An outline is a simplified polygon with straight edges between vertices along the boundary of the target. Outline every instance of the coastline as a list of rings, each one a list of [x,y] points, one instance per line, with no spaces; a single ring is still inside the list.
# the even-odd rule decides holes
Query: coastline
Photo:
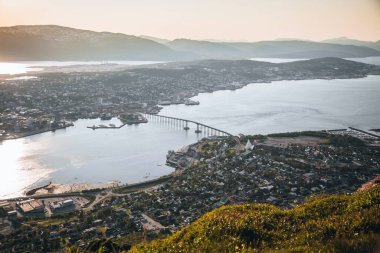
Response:
[[[26,137],[40,134],[48,132],[53,132],[57,130],[65,129],[69,127],[73,126],[73,123],[72,125],[68,125],[54,128],[41,130],[42,131],[37,131],[21,134],[16,135],[18,136],[14,136],[14,135],[10,137],[0,138],[0,142],[3,141],[9,140],[13,140],[22,138]]]
[[[372,73],[353,77],[351,76],[335,78],[321,77],[310,78],[304,79],[286,78],[275,80],[257,80],[252,82],[246,83],[239,83],[239,85],[232,85],[225,87],[216,87],[216,89],[212,89],[205,91],[200,90],[195,93],[197,94],[191,94],[191,97],[184,97],[183,100],[191,100],[200,95],[201,94],[211,94],[215,92],[222,91],[233,91],[241,89],[251,84],[270,83],[281,81],[296,81],[319,80],[340,80],[357,79],[361,79],[366,78],[370,76],[380,76],[380,74]],[[19,134],[16,136],[1,138],[0,136],[0,142],[8,140],[13,140],[35,135],[48,132],[53,132],[56,130],[64,129],[74,125],[68,125],[60,127],[27,133],[23,134]],[[162,106],[158,103],[153,107],[157,107],[155,113],[146,111],[138,113],[142,113],[159,114],[162,109],[167,106],[175,105],[180,104],[175,101],[171,101],[166,105]],[[105,128],[101,127],[99,128],[105,129],[107,128],[112,129],[118,129],[123,127],[126,125],[138,124],[143,123],[148,123],[144,121],[130,121],[124,123],[118,127],[105,127]],[[81,119],[88,119],[86,118],[78,118],[72,120],[75,121]],[[186,104],[184,103],[179,103],[181,104]]]
[[[55,184],[51,183],[43,187],[39,187],[35,192],[34,194],[30,195],[26,195],[26,197],[35,197],[41,195],[47,195],[51,194],[53,195],[71,193],[79,193],[84,191],[101,190],[105,189],[118,187],[122,185],[121,182],[115,181],[110,181],[112,182],[98,183],[85,183],[63,184]]]
[[[179,167],[175,164],[166,164],[170,167],[174,168],[174,171],[166,175],[161,176],[157,178],[152,179],[131,184],[123,183],[119,181],[102,182],[96,183],[82,183],[66,184],[50,183],[44,186],[37,187],[29,190],[22,195],[17,197],[7,198],[0,198],[1,201],[9,201],[18,199],[18,200],[34,198],[44,198],[55,197],[72,196],[81,195],[85,193],[94,192],[100,192],[107,189],[113,189],[120,193],[128,193],[137,191],[149,188],[156,187],[166,182],[174,177],[178,176],[178,172],[175,168]],[[29,192],[33,192],[33,194],[28,195]]]
[[[113,189],[117,192],[124,193],[128,193],[137,191],[148,188],[155,187],[161,184],[166,182],[177,175],[176,171],[171,173],[154,179],[131,184],[124,184],[118,181],[114,181],[102,183],[90,183],[68,184],[50,184],[45,186],[30,190],[31,191],[36,190],[33,195],[27,195],[25,194],[17,197],[5,198],[0,198],[0,201],[5,201],[22,200],[34,198],[39,199],[55,197],[74,196],[78,195],[82,195],[86,193],[91,193],[100,192],[109,189]]]
[[[20,136],[13,139],[21,138],[29,136],[34,135],[41,133],[52,131],[56,131],[55,130],[64,128],[66,127],[62,127],[60,128],[52,129],[48,130],[44,130],[44,131],[32,133],[24,136]],[[84,187],[83,190],[93,190],[97,188],[94,187],[87,187],[89,188]],[[218,91],[222,91],[223,89],[214,91],[210,92],[206,92],[208,93],[212,93]],[[246,86],[245,84],[245,86],[236,88],[234,90],[240,89]],[[339,80],[339,78],[337,79],[333,79],[335,80]],[[296,81],[301,81],[299,80],[293,80]],[[376,76],[378,75],[374,75],[372,76]],[[251,84],[256,84],[254,83],[253,83]],[[140,183],[145,183],[143,182],[142,182]],[[370,74],[369,76],[371,76]],[[364,78],[366,78],[365,76]],[[315,80],[314,78],[313,80]],[[273,82],[275,82],[274,80]],[[249,85],[248,83],[247,85]],[[41,194],[43,194],[42,192]]]

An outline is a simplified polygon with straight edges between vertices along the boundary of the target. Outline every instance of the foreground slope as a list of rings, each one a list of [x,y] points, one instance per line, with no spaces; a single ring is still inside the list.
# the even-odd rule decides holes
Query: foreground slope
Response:
[[[225,206],[208,213],[195,222],[170,237],[133,247],[131,252],[378,252],[379,248],[380,220],[380,186],[378,185],[370,189],[349,195],[335,195],[311,198],[303,204],[293,209],[285,210],[266,204],[253,204]]]

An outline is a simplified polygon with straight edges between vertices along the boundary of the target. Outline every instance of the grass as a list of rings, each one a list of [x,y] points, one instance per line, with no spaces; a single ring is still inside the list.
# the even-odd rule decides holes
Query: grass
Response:
[[[192,224],[167,238],[147,243],[140,244],[132,248],[131,252],[352,252],[356,253],[363,252],[374,252],[380,245],[380,185],[366,191],[355,193],[351,195],[337,195],[313,197],[308,199],[305,203],[293,209],[285,210],[266,204],[252,204],[225,206],[208,213]]]
[[[325,132],[319,131],[302,131],[300,132],[296,132],[278,133],[268,134],[268,137],[295,137],[306,136],[324,138],[328,138],[329,136],[329,134]]]
[[[293,138],[303,136],[317,137],[321,138],[326,139],[328,140],[328,144],[331,144],[335,146],[343,146],[341,147],[351,146],[360,147],[365,146],[365,142],[357,138],[346,134],[347,135],[335,135],[320,131],[303,131],[301,132],[277,133],[273,134],[269,134],[268,137],[289,137]]]

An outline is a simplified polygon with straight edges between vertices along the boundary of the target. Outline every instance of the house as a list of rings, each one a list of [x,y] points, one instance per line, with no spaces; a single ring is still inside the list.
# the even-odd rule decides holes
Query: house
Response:
[[[249,141],[251,140],[248,140],[245,146],[245,150],[250,150],[254,148],[254,145]]]

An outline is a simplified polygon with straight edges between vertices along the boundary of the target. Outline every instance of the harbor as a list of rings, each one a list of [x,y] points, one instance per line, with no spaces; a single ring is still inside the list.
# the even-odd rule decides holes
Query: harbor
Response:
[[[81,119],[73,122],[74,126],[52,132],[48,132],[13,140],[3,141],[0,147],[0,157],[7,165],[4,170],[8,179],[0,187],[1,198],[22,196],[29,185],[45,185],[51,181],[57,184],[97,183],[111,181],[117,179],[123,183],[132,184],[160,177],[172,173],[174,169],[166,165],[166,155],[169,150],[175,150],[209,136],[215,135],[214,130],[209,130],[199,127],[200,133],[196,134],[197,124],[189,123],[186,130],[186,122],[164,117],[169,117],[194,121],[226,132],[233,135],[241,134],[262,134],[309,130],[342,129],[349,126],[366,131],[379,127],[380,123],[378,118],[379,76],[371,76],[362,79],[332,80],[283,81],[261,84],[251,84],[235,91],[220,91],[212,93],[203,93],[191,99],[201,102],[199,106],[174,105],[166,106],[155,116],[143,115],[150,122],[134,125],[115,117],[110,120],[92,119]],[[100,129],[93,130],[87,126],[103,126],[114,127],[115,132]],[[346,92],[346,88],[355,91],[353,96]],[[335,103],[336,96],[344,98]],[[311,93],[315,95],[313,99],[309,99]],[[107,173],[103,172],[107,167]]]
[[[88,126],[86,127],[93,130],[100,129],[119,129],[125,126],[126,125],[136,125],[144,123],[148,123],[148,120],[140,113],[125,113],[127,114],[123,114],[119,115],[118,119],[120,120],[122,124],[118,126],[112,123],[110,123],[107,125],[102,124],[98,125]],[[101,118],[103,121],[112,119],[112,116],[111,118],[103,116]]]

